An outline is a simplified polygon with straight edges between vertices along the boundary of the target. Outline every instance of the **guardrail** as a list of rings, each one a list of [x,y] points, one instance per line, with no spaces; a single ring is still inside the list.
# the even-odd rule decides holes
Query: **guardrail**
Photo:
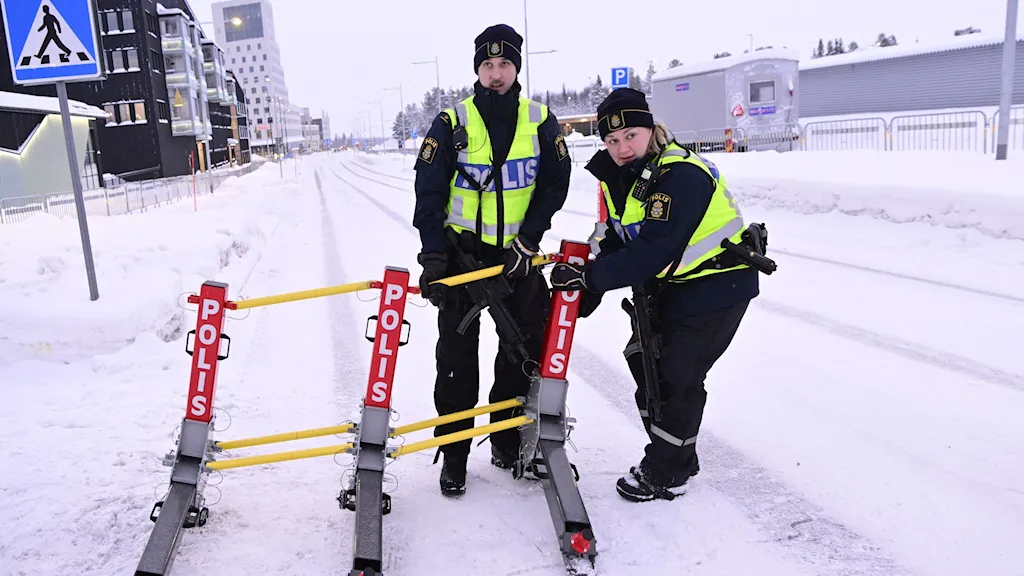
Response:
[[[131,182],[105,188],[96,188],[83,191],[87,216],[108,216],[141,212],[193,196],[193,184],[197,195],[212,193],[230,177],[248,174],[262,166],[263,161],[236,168],[196,173],[194,184],[192,175],[178,177]],[[26,220],[37,214],[47,214],[62,218],[77,218],[74,196],[71,192],[39,196],[28,196],[0,198],[0,223],[14,223]]]

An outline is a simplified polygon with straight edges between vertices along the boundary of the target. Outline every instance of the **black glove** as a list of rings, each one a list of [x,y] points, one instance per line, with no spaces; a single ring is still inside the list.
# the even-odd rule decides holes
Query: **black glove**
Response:
[[[573,291],[571,290],[585,290],[587,287],[584,267],[566,263],[558,263],[553,268],[550,277],[553,290]]]
[[[503,255],[503,261],[504,267],[502,272],[509,280],[520,280],[526,277],[529,273],[532,267],[531,259],[538,253],[538,247],[531,241],[519,234]]]
[[[434,281],[446,277],[448,265],[447,253],[420,253],[417,257],[417,261],[424,268],[419,280],[419,286],[423,297],[427,299],[434,305],[441,309],[445,298],[447,286],[441,283],[430,284]]]
[[[585,289],[581,294],[578,317],[583,318],[589,317],[598,307],[601,303],[603,295]]]

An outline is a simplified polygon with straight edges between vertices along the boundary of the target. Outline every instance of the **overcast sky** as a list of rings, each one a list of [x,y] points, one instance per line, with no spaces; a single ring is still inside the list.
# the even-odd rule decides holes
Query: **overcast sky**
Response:
[[[988,34],[1004,34],[1006,0],[838,0],[830,3],[817,0],[737,0],[650,2],[646,11],[641,2],[598,0],[527,0],[529,51],[558,51],[531,57],[530,85],[533,91],[584,87],[589,77],[599,75],[608,84],[612,66],[632,66],[642,75],[651,59],[659,72],[675,57],[688,64],[711,59],[715,52],[740,53],[752,44],[794,48],[801,58],[808,57],[821,36],[869,46],[881,32],[895,35],[900,44],[941,41],[952,38],[955,29],[973,26]],[[468,86],[476,79],[473,69],[473,38],[489,25],[505,22],[525,37],[523,0],[456,0],[437,2],[403,0],[271,0],[286,79],[293,104],[308,106],[315,117],[322,108],[329,113],[334,133],[349,132],[360,110],[370,111],[374,135],[380,132],[380,109],[369,101],[382,101],[387,135],[399,106],[399,93],[382,89],[401,84],[406,104],[421,101],[425,92],[435,85],[434,64],[413,66],[411,62],[439,58],[441,87]],[[201,21],[212,21],[211,0],[189,0]],[[208,35],[213,36],[212,26],[205,25]],[[525,85],[525,69],[518,79]]]

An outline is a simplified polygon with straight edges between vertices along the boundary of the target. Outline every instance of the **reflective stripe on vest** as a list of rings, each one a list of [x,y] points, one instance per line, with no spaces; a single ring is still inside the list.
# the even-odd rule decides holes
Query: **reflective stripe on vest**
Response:
[[[707,260],[725,252],[721,245],[724,240],[728,239],[735,243],[740,243],[744,224],[741,212],[718,169],[712,162],[691,151],[685,150],[672,142],[663,152],[659,160],[659,167],[679,162],[686,162],[700,167],[714,179],[716,186],[709,206],[683,253],[665,267],[656,277],[683,277],[689,279],[746,267],[742,265],[725,269],[710,268],[695,274],[687,274]],[[646,204],[633,197],[631,189],[621,216],[617,212],[606,184],[602,181],[601,186],[604,193],[612,225],[617,234],[627,243],[637,238],[646,216]]]
[[[534,192],[541,152],[538,129],[549,113],[545,105],[520,97],[515,136],[500,175],[488,183],[483,192],[479,191],[459,173],[455,173],[450,184],[450,195],[445,223],[457,231],[467,230],[476,234],[478,207],[481,215],[481,241],[496,246],[500,232],[505,247],[518,235]],[[466,131],[469,145],[458,153],[457,164],[481,186],[487,180],[492,170],[493,157],[489,135],[483,120],[470,97],[458,103],[455,108],[446,110],[450,118],[456,118]],[[501,177],[504,223],[498,223],[496,181]]]

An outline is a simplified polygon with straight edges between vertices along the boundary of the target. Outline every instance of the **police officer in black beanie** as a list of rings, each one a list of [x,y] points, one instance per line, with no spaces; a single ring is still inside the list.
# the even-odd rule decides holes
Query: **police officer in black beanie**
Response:
[[[557,264],[549,276],[555,290],[585,290],[581,298],[581,316],[590,316],[606,292],[620,288],[640,286],[646,294],[634,290],[634,304],[642,297],[654,312],[652,324],[658,338],[640,339],[634,328],[623,354],[637,385],[635,400],[649,439],[644,458],[615,484],[620,495],[629,501],[671,500],[685,492],[689,478],[700,470],[697,455],[698,434],[707,395],[703,383],[708,372],[730,344],[751,299],[759,294],[758,272],[721,244],[725,241],[746,246],[763,254],[765,247],[744,230],[742,215],[713,162],[677,144],[665,126],[655,121],[642,92],[626,88],[613,91],[597,109],[598,125],[607,148],[595,154],[586,167],[602,184],[609,213],[607,236],[601,241],[597,258],[587,265]],[[649,411],[642,352],[658,352],[660,420],[654,422]]]
[[[473,305],[464,287],[447,288],[430,282],[465,271],[452,251],[456,242],[470,251],[481,266],[503,265],[503,273],[514,291],[503,300],[525,338],[530,358],[513,361],[499,349],[489,399],[492,403],[528,394],[529,361],[538,361],[550,300],[547,282],[530,261],[568,193],[571,162],[557,119],[544,105],[521,97],[517,77],[521,64],[522,38],[508,25],[494,25],[475,38],[473,62],[477,77],[473,95],[437,115],[419,150],[416,165],[414,226],[420,231],[422,248],[417,260],[423,267],[420,283],[424,297],[439,308],[439,340],[436,347],[435,407],[440,415],[474,408],[479,399],[478,318],[463,335],[456,332],[460,322]],[[458,495],[465,491],[466,466],[471,440],[442,446],[444,458],[439,485],[444,495]],[[517,429],[490,434],[492,465],[509,469],[518,457],[520,439]],[[435,436],[472,428],[472,418],[436,427]],[[508,410],[491,414],[492,422],[513,416]]]

